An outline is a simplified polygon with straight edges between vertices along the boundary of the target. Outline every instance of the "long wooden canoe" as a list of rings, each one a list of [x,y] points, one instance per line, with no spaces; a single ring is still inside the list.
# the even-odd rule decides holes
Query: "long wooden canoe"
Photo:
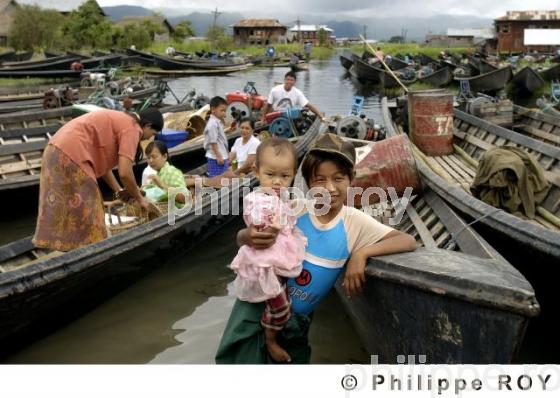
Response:
[[[551,115],[538,110],[530,109],[516,105],[514,105],[514,123],[513,130],[526,135],[550,145],[556,146],[560,146],[560,114],[557,116]]]
[[[351,57],[346,54],[343,54],[339,56],[339,59],[343,68],[347,70],[347,71],[352,67],[353,63],[353,61]]]
[[[355,73],[358,79],[364,81],[369,81],[380,85],[385,88],[393,88],[400,87],[399,83],[385,70],[369,64],[358,56],[354,54],[352,56],[354,64],[353,67]],[[409,80],[401,79],[401,82],[406,85],[414,83],[416,79]]]
[[[200,240],[219,230],[223,224],[237,217],[230,211],[221,216],[219,209],[227,203],[228,208],[236,200],[242,201],[243,185],[227,191],[218,189],[214,195],[204,195],[201,201],[195,203],[194,211],[176,218],[173,224],[164,216],[132,228],[127,231],[110,237],[97,243],[64,253],[39,250],[34,247],[29,237],[0,247],[0,347],[9,348],[9,342],[44,322],[49,323],[84,303],[90,303],[93,297],[97,297],[113,282],[138,273],[146,266],[150,269],[157,265],[157,260],[143,262],[139,260],[169,248],[184,251]],[[300,158],[320,132],[322,122],[318,118],[306,133],[297,138],[295,143]],[[190,174],[203,174],[205,166],[189,171]],[[257,184],[255,176],[249,175],[249,187]]]
[[[545,83],[542,77],[529,66],[526,67],[517,72],[513,77],[511,81],[515,91],[520,94],[530,95],[543,86]]]
[[[337,284],[337,291],[369,355],[377,355],[380,363],[396,363],[401,355],[426,356],[426,363],[469,363],[486,364],[511,362],[520,347],[530,318],[536,316],[540,310],[534,291],[528,281],[461,218],[425,183],[424,189],[414,193],[415,197],[406,208],[402,220],[394,227],[415,237],[420,247],[415,252],[369,259],[366,269],[366,285],[362,295],[348,299],[341,284]],[[386,224],[399,212],[394,206],[382,208],[378,205],[367,210],[379,210],[375,218]],[[383,122],[389,135],[394,136],[396,132],[384,98],[382,106]],[[367,141],[360,144],[352,139],[355,145],[367,145]]]
[[[28,71],[43,71],[62,70],[71,69],[70,67],[73,62],[80,60],[79,57],[68,56],[64,56],[59,59],[51,60],[46,60],[37,62],[21,63],[17,63],[17,65],[7,66],[3,65],[0,69],[3,72]]]
[[[549,81],[556,80],[560,79],[560,63],[557,64],[547,69],[540,72],[539,73],[540,76],[545,80]]]
[[[99,68],[97,69],[93,69],[81,71],[75,71],[70,69],[56,70],[6,70],[0,69],[0,77],[11,78],[49,78],[56,79],[65,78],[80,79],[81,76],[86,73],[107,73],[109,69],[105,68]]]
[[[37,118],[29,122],[28,115],[22,115],[17,118],[11,117],[9,128],[3,128],[2,119],[4,115],[0,115],[0,191],[13,190],[38,185],[39,183],[42,154],[49,140],[64,123],[73,117],[72,106],[53,110],[37,112]],[[189,166],[194,167],[193,165],[204,159],[203,140],[199,139],[190,140],[172,148],[169,151],[170,156],[174,161],[187,158]],[[189,105],[185,104],[161,108],[162,113],[177,112],[185,111],[190,109]],[[239,136],[239,132],[233,132],[228,137],[230,144]],[[142,159],[137,166],[141,166],[146,163],[146,159]],[[25,128],[18,127],[18,123]]]
[[[418,162],[425,181],[435,192],[458,209],[492,229],[497,234],[556,260],[560,259],[560,224],[557,219],[560,215],[560,148],[549,145],[542,142],[455,109],[455,121],[454,138],[457,152],[452,155],[440,157],[428,157],[420,155],[424,162]],[[545,171],[545,175],[551,186],[548,196],[538,208],[538,214],[534,220],[523,219],[487,204],[472,196],[469,189],[475,175],[478,162],[487,150],[501,145],[513,145],[525,150],[537,159]]]
[[[418,79],[420,82],[429,84],[433,86],[440,87],[445,87],[452,83],[454,78],[453,73],[451,69],[447,67],[443,67],[431,74],[424,77]]]
[[[455,80],[459,82],[464,81],[468,81],[472,92],[492,92],[502,90],[510,81],[513,75],[511,66],[507,66],[484,74],[472,77],[455,77]]]
[[[183,60],[175,58],[171,58],[162,56],[156,54],[152,54],[154,59],[155,65],[165,70],[199,69],[206,70],[228,68],[239,66],[240,65],[230,61],[213,61],[209,60],[204,62],[196,61]]]

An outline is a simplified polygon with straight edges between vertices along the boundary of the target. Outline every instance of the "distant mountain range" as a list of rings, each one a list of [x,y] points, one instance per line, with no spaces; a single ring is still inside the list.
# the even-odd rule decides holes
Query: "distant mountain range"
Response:
[[[332,20],[325,21],[324,18],[309,15],[304,18],[304,24],[325,24],[334,30],[334,34],[338,37],[356,37],[362,33],[366,25],[366,34],[369,39],[386,40],[393,36],[400,36],[406,29],[406,36],[408,40],[424,41],[427,34],[445,34],[448,28],[480,28],[492,26],[492,20],[475,16],[465,16],[439,15],[428,18],[359,18],[344,21]],[[177,9],[161,9],[153,10],[138,6],[120,5],[122,6],[102,7],[111,20],[116,21],[126,16],[149,16],[157,12],[163,14],[173,26],[184,20],[190,20],[197,36],[203,36],[213,22],[213,15],[209,12],[204,13],[196,11],[177,16]],[[231,13],[223,12],[218,19],[218,24],[227,27],[244,18],[259,18],[252,15],[243,15],[239,13]],[[298,17],[294,15],[279,18],[280,22],[290,27],[295,25],[295,21]]]

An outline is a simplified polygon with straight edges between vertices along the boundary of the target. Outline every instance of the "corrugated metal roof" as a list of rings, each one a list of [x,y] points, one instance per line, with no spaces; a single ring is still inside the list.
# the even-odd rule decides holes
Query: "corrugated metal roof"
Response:
[[[286,26],[282,24],[276,19],[244,19],[234,24],[233,27],[254,28],[263,27],[276,28],[274,27],[282,28],[286,28]]]
[[[333,32],[333,30],[329,28],[325,25],[294,25],[294,27],[290,28],[290,32],[299,32],[297,31],[306,32],[313,32],[318,31],[322,29],[328,32]]]
[[[506,15],[502,17],[496,19],[496,21],[527,21],[560,20],[560,10],[532,10],[530,11],[507,11]]]
[[[463,37],[464,36],[468,37],[481,38],[491,38],[495,37],[495,30],[492,28],[483,28],[475,29],[471,28],[463,29],[447,28],[447,36]]]

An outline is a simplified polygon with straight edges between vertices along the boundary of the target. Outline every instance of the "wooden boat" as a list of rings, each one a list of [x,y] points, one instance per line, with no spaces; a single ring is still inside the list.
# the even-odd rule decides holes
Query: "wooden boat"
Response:
[[[514,106],[514,123],[513,130],[526,135],[550,145],[556,146],[560,146],[560,113],[556,117],[550,114],[543,113],[543,112],[515,105]]]
[[[3,62],[9,62],[13,60],[15,56],[16,52],[12,50],[13,51],[6,51],[2,53],[0,53],[0,63]]]
[[[229,68],[234,67],[239,65],[232,62],[214,61],[209,60],[208,62],[194,62],[186,60],[181,60],[176,58],[172,58],[160,56],[156,54],[152,54],[154,58],[155,65],[164,70],[173,70],[194,69],[198,69],[209,70],[214,69]]]
[[[142,52],[137,50],[127,49],[126,54],[130,56],[137,56],[136,61],[144,66],[154,66],[155,64],[155,59],[153,55],[148,53]]]
[[[206,76],[221,75],[225,75],[236,72],[245,70],[251,67],[251,64],[244,64],[226,68],[206,69],[193,69],[171,70],[165,70],[157,68],[143,68],[142,71],[149,75],[153,75],[176,76],[178,77],[183,76]]]
[[[432,64],[438,65],[440,65],[440,62],[438,60],[427,55],[422,53],[421,53],[416,56],[417,63],[418,62],[420,65],[425,66]]]
[[[470,85],[470,88],[473,93],[480,92],[492,92],[504,89],[511,79],[513,75],[511,65],[488,73],[472,77],[455,77],[455,80],[459,82],[464,81],[468,81]]]
[[[552,103],[551,101],[546,98],[539,98],[536,103],[540,110],[544,113],[546,113],[554,116],[560,118],[560,110],[557,109],[557,104]]]
[[[517,93],[529,95],[533,93],[543,86],[545,83],[542,77],[529,66],[526,66],[514,75],[511,81],[514,89]]]
[[[433,86],[440,87],[445,87],[449,85],[453,81],[454,77],[453,73],[451,69],[447,67],[443,67],[431,74],[424,77],[418,78],[419,81],[423,83],[429,84]]]
[[[309,64],[306,62],[297,62],[299,63],[290,65],[290,69],[295,72],[301,71],[305,71],[309,70]]]
[[[351,57],[346,54],[343,54],[339,56],[339,59],[344,69],[348,70],[352,67],[353,63],[353,61]]]
[[[385,70],[370,64],[364,61],[357,55],[353,54],[352,57],[354,62],[353,69],[358,79],[364,81],[369,81],[378,84],[387,89],[396,88],[400,87],[399,83]],[[403,78],[400,78],[401,82],[406,85],[414,83],[416,79],[407,80]]]
[[[99,57],[89,58],[81,61],[82,65],[83,65],[84,69],[91,69],[103,67],[119,66],[121,64],[122,56],[118,54],[108,55]]]
[[[4,70],[0,69],[0,77],[11,78],[50,78],[54,79],[67,78],[80,79],[84,73],[107,73],[109,69],[107,68],[97,68],[99,69],[94,69],[79,71],[75,71],[70,69],[58,70],[40,70],[22,71]]]
[[[395,56],[391,57],[390,61],[387,62],[387,64],[391,70],[399,70],[405,68],[406,68],[410,65],[402,59],[399,58]]]
[[[421,172],[427,185],[456,208],[490,228],[499,236],[506,237],[517,244],[556,260],[560,259],[560,223],[557,219],[560,215],[560,148],[549,145],[508,129],[496,125],[456,109],[454,134],[455,150],[454,155],[439,157],[428,157],[418,152],[422,164],[431,166],[421,168]],[[536,158],[545,171],[545,176],[552,186],[544,201],[537,209],[537,214],[534,220],[523,219],[487,204],[471,195],[470,186],[475,176],[478,162],[486,150],[503,145],[513,145],[525,150]]]
[[[472,57],[470,59],[470,65],[472,70],[476,72],[476,74],[485,74],[494,71],[498,69],[497,67],[489,63],[483,59]]]
[[[30,71],[53,70],[70,69],[71,64],[76,61],[80,60],[80,57],[73,56],[69,55],[64,55],[57,57],[48,59],[37,60],[25,62],[21,62],[3,63],[0,70],[4,71]]]
[[[243,187],[234,187],[230,190],[217,190],[215,195],[204,195],[201,200],[195,203],[195,210],[176,218],[174,223],[170,223],[166,215],[136,226],[97,243],[64,253],[39,250],[34,247],[29,237],[0,247],[0,346],[5,348],[27,331],[33,331],[44,322],[49,323],[86,302],[90,302],[108,287],[116,279],[122,284],[123,279],[132,275],[138,275],[154,267],[154,261],[140,261],[164,249],[171,249],[185,251],[195,243],[221,229],[223,224],[236,218],[235,212],[227,211],[225,215],[220,214],[219,207],[242,199]],[[300,158],[320,132],[321,121],[317,119],[306,133],[296,138],[295,143]],[[205,166],[187,170],[192,174],[201,174],[206,170]],[[257,182],[255,176],[249,175],[249,186],[255,186]]]
[[[530,318],[536,316],[540,309],[533,289],[527,280],[428,187],[424,186],[406,208],[403,219],[394,227],[414,236],[421,248],[411,253],[371,258],[366,266],[366,282],[363,294],[349,299],[340,283],[336,285],[337,292],[369,355],[377,355],[380,363],[396,363],[401,355],[425,355],[427,364],[448,363],[452,364],[471,363],[481,364],[510,363],[520,348]],[[399,210],[392,206],[383,209],[378,205],[367,210],[378,210],[378,221],[388,224]],[[396,134],[387,106],[385,98],[382,105],[383,123],[391,136]],[[355,146],[368,145],[367,141],[352,140]]]
[[[10,115],[0,114],[0,191],[14,190],[39,185],[42,154],[49,140],[63,124],[72,119],[75,114],[74,107],[70,106],[56,109],[31,112],[24,112]],[[188,155],[193,161],[204,160],[202,142],[196,142],[186,141],[186,142],[170,149],[169,152],[171,157],[178,159]],[[190,109],[189,105],[177,105],[161,108],[162,113],[177,112],[182,112]],[[230,141],[236,138],[239,134],[235,133],[230,136]],[[139,164],[143,164],[147,161],[143,159]]]
[[[560,78],[560,63],[557,64],[547,69],[537,73],[545,80],[550,81],[555,80],[559,80]]]

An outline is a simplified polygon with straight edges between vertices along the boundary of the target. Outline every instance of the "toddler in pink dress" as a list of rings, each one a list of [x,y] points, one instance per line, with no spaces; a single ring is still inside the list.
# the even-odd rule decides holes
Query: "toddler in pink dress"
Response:
[[[287,292],[284,278],[294,278],[300,275],[306,247],[306,239],[296,226],[296,216],[290,208],[290,204],[280,198],[281,190],[291,187],[297,168],[297,153],[294,146],[290,141],[273,137],[260,144],[256,154],[255,173],[260,183],[260,188],[244,197],[244,220],[249,227],[268,232],[272,229],[279,232],[273,245],[267,249],[258,250],[246,245],[242,246],[230,267],[238,274],[234,283],[237,295],[240,300],[251,302],[266,302],[261,322],[264,327],[267,351],[276,362],[290,362],[289,354],[276,342],[276,336],[291,316],[291,303]]]

